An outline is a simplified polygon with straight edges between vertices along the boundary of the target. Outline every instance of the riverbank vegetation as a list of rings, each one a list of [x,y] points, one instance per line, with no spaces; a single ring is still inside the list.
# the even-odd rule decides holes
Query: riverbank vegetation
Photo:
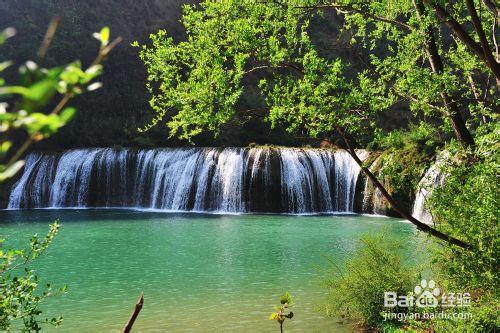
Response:
[[[381,314],[385,309],[384,304],[384,292],[391,291],[403,295],[412,290],[416,275],[416,268],[402,262],[402,258],[397,253],[402,244],[388,239],[381,235],[376,237],[365,235],[361,239],[361,245],[351,258],[345,267],[338,267],[334,259],[331,259],[331,269],[328,278],[325,282],[328,292],[327,301],[325,305],[325,312],[334,318],[341,318],[354,320],[363,325],[382,328],[394,325],[394,320],[384,320]],[[408,313],[411,309],[403,307],[397,307],[391,310],[395,313]]]

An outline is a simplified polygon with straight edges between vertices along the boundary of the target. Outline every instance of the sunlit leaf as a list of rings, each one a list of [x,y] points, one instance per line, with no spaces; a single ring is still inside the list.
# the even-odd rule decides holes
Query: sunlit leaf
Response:
[[[8,95],[12,94],[25,95],[29,94],[29,92],[28,88],[20,86],[8,86],[4,87],[0,87],[0,95]]]
[[[24,166],[25,162],[23,161],[17,161],[5,170],[1,172],[0,173],[0,182],[12,177]]]
[[[54,92],[56,87],[56,83],[55,81],[51,79],[47,79],[36,83],[30,87],[28,89],[28,93],[24,94],[25,97],[33,101],[41,101]]]
[[[5,141],[0,144],[0,154],[4,154],[9,150],[12,145],[12,142],[10,141]]]
[[[91,91],[96,90],[102,87],[104,85],[100,82],[95,82],[91,84],[87,87],[87,91]]]
[[[277,320],[279,317],[278,313],[273,313],[269,316],[269,320]]]
[[[109,27],[103,27],[100,32],[100,38],[102,45],[107,45],[109,41],[110,34],[110,30]]]
[[[8,39],[12,37],[16,34],[16,30],[14,28],[10,27],[5,29],[1,32],[0,33],[0,45],[2,44]]]
[[[62,123],[66,124],[67,123],[73,118],[76,113],[76,108],[72,107],[66,107],[61,113],[59,117],[62,122]]]
[[[7,68],[12,65],[13,62],[11,61],[5,61],[0,63],[0,72],[5,70]]]

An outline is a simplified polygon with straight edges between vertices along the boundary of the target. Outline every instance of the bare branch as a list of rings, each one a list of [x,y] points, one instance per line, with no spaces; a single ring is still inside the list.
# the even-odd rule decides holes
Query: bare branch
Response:
[[[61,18],[59,17],[55,17],[50,23],[38,52],[39,64],[41,65],[43,62],[46,56],[49,47],[52,41],[58,26],[60,24]]]
[[[116,38],[112,41],[112,42],[100,50],[98,55],[91,65],[91,66],[99,64],[104,61],[107,56],[118,44],[122,42],[123,38],[120,36]]]
[[[248,74],[256,71],[268,69],[283,69],[290,68],[295,70],[301,74],[304,74],[303,70],[299,67],[296,65],[289,63],[284,63],[280,65],[262,65],[256,66],[244,72],[243,74]]]
[[[499,46],[496,39],[496,27],[498,23],[496,18],[494,21],[493,19],[492,32],[492,38],[495,48],[495,57],[497,62],[499,62],[500,60],[499,50]]]
[[[139,314],[143,306],[144,302],[144,295],[142,292],[137,302],[131,315],[131,316],[122,331],[124,333],[130,333],[131,330],[133,325]]]

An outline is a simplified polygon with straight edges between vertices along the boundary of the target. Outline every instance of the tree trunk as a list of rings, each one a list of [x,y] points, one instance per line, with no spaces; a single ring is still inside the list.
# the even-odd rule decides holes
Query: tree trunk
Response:
[[[455,135],[465,150],[470,146],[474,146],[474,140],[466,126],[465,122],[455,101],[451,97],[447,95],[445,91],[442,88],[440,94],[443,104],[447,110],[447,116],[449,119],[453,128]],[[427,35],[426,51],[428,60],[433,73],[439,74],[443,74],[443,64],[436,45],[433,33],[429,28],[426,33]],[[425,9],[422,2],[418,0],[413,0],[413,3],[419,17],[423,17]]]
[[[380,191],[384,197],[389,203],[394,210],[404,218],[412,223],[420,230],[447,242],[465,249],[472,249],[471,245],[449,235],[443,233],[420,221],[402,209],[370,170],[365,166],[358,156],[354,148],[343,129],[337,126],[337,130],[345,142],[346,148],[344,148],[351,156],[360,167],[363,172],[373,183]]]

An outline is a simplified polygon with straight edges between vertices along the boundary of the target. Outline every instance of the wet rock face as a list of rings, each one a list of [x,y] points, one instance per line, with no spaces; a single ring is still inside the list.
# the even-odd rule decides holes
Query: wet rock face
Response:
[[[354,212],[360,168],[346,152],[327,149],[274,148],[181,148],[146,150],[117,150],[100,148],[71,150],[55,154],[45,154],[33,153],[27,157],[24,173],[12,188],[8,202],[8,208],[75,207],[135,207],[177,211],[263,212],[268,213],[309,213]]]
[[[368,214],[387,215],[391,215],[392,212],[389,205],[381,193],[365,175],[361,174],[358,181],[356,192],[356,197],[355,212]],[[370,166],[370,170],[377,176],[384,186],[388,185],[380,175],[382,166],[382,158],[379,156],[372,156],[367,158],[367,162]]]

